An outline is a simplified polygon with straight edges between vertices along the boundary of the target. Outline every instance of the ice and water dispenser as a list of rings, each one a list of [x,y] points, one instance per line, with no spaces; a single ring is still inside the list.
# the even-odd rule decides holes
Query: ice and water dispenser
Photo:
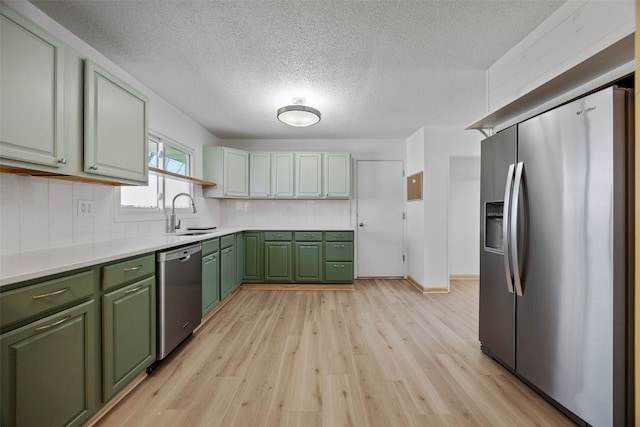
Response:
[[[503,252],[503,207],[504,203],[500,200],[495,202],[486,202],[485,204],[484,239],[485,237],[484,246],[485,250],[502,254]]]

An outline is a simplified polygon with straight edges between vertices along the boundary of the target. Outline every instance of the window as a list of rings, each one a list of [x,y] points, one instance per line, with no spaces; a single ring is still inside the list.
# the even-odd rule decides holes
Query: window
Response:
[[[150,168],[161,171],[165,171],[184,176],[191,176],[193,154],[192,150],[166,137],[161,137],[154,133],[150,133],[148,144],[148,162],[149,170],[147,186],[127,186],[119,187],[120,205],[116,216],[121,220],[158,219],[164,218],[165,214],[170,212],[174,195],[181,193],[187,193],[193,196],[193,186],[190,182],[171,177],[155,171]],[[176,209],[190,209],[190,201],[185,197],[179,197],[175,202]]]

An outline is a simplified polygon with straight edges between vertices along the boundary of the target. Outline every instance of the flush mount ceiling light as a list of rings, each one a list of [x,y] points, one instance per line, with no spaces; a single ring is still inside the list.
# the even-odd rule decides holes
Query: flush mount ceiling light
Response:
[[[305,105],[306,99],[297,97],[292,100],[293,104],[277,109],[277,118],[282,122],[290,126],[297,127],[305,127],[310,126],[319,122],[321,118],[321,113],[316,109]]]

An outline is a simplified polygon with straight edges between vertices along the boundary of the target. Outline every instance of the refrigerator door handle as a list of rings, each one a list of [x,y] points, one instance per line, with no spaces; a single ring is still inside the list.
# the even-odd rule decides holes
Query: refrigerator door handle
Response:
[[[510,238],[510,248],[513,273],[513,277],[516,293],[519,296],[523,296],[523,292],[521,280],[521,275],[518,254],[518,222],[519,198],[522,185],[522,177],[524,166],[524,162],[519,162],[516,167],[515,178],[513,193],[513,200],[511,205]]]
[[[508,169],[505,190],[503,206],[503,252],[505,272],[507,285],[507,289],[510,293],[514,293],[513,278],[512,280],[513,275],[511,265],[510,254],[509,221],[509,216],[511,204],[511,198],[514,175],[514,169],[515,165],[511,164]]]

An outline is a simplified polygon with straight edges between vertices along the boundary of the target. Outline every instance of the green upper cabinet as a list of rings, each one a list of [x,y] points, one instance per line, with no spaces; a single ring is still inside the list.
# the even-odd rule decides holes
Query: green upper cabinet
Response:
[[[295,198],[319,198],[323,195],[322,184],[322,153],[295,153]]]
[[[57,168],[66,164],[63,132],[64,128],[63,108],[64,96],[64,45],[35,25],[24,19],[2,4],[0,14],[0,158]]]
[[[0,357],[2,361],[0,375],[0,419],[1,426],[78,426],[88,419],[95,409],[95,335],[95,300],[90,300],[6,333],[0,336]]]
[[[249,196],[257,198],[266,198],[271,196],[271,154],[267,152],[251,152],[249,158],[250,174],[249,172],[250,186]]]
[[[205,180],[211,181],[216,183],[218,187],[203,189],[203,195],[206,197],[226,197],[230,198],[239,197],[249,197],[249,153],[245,151],[224,147],[204,147],[203,152],[203,175]]]
[[[324,197],[329,198],[350,198],[351,192],[351,155],[347,153],[323,153],[323,159],[324,171],[323,175],[324,187]]]
[[[155,291],[155,275],[106,294],[103,298],[103,320],[102,324],[103,332],[103,396],[105,403],[131,381],[138,374],[155,361],[156,351],[155,310],[156,306]]]
[[[271,186],[274,198],[292,198],[294,195],[294,153],[271,153]]]
[[[84,172],[97,175],[128,180],[146,184],[148,167],[148,102],[146,97],[90,60],[85,60],[84,117]]]

